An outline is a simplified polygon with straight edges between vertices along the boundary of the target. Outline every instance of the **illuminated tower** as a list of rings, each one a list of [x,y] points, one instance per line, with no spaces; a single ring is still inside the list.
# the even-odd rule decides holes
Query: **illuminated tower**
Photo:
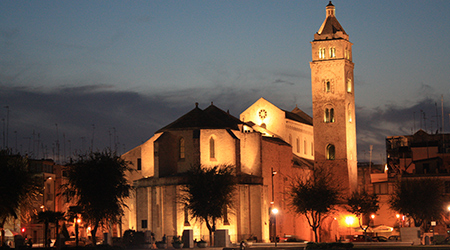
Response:
[[[326,7],[326,18],[319,30],[314,36],[312,43],[312,50],[311,75],[313,108],[314,136],[315,166],[328,168],[338,180],[342,187],[349,191],[356,191],[357,179],[357,159],[355,113],[355,105],[353,73],[354,65],[352,61],[352,45],[347,34],[339,23],[335,16],[335,6],[330,2]]]

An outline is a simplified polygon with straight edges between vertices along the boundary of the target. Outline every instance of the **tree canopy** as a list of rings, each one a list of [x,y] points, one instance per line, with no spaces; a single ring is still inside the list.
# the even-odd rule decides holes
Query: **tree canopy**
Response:
[[[369,226],[368,219],[367,219],[370,214],[375,214],[379,209],[379,200],[377,194],[369,194],[365,189],[360,192],[353,192],[351,196],[347,200],[348,207],[347,208],[348,211],[354,214],[359,218],[359,223],[360,227],[365,233]],[[367,223],[362,222],[365,220]]]
[[[397,184],[390,198],[389,202],[391,209],[392,209],[410,217],[414,220],[415,226],[420,227],[424,222],[434,220],[439,220],[443,212],[444,203],[443,194],[443,183],[439,180],[435,178],[419,178],[415,179],[411,178],[402,178]]]
[[[80,155],[76,161],[66,167],[68,182],[63,188],[63,194],[73,201],[83,212],[83,220],[92,226],[92,237],[94,245],[96,241],[95,235],[100,224],[106,220],[113,223],[117,222],[124,212],[125,204],[123,200],[130,196],[131,186],[126,177],[126,173],[132,170],[128,165],[128,163],[114,153],[107,151],[101,152],[92,152],[86,155]]]
[[[211,167],[206,167],[198,165],[190,168],[190,169],[187,173],[187,184],[182,188],[183,192],[181,199],[185,206],[190,212],[192,216],[205,222],[210,234],[210,239],[216,228],[216,221],[225,216],[226,208],[232,208],[232,195],[235,189],[236,179],[234,172],[234,166],[230,165],[222,165]]]
[[[0,150],[0,224],[0,228],[2,228],[2,238],[0,244],[3,244],[4,240],[4,232],[3,230],[6,220],[10,218],[19,218],[19,209],[26,207],[30,207],[29,205],[36,199],[39,192],[39,188],[32,174],[28,170],[28,163],[27,159],[18,154],[12,154],[9,149]]]
[[[311,171],[311,175],[305,178],[299,177],[295,178],[290,189],[290,204],[294,211],[305,216],[310,226],[313,230],[315,235],[315,241],[318,242],[318,233],[317,231],[320,226],[322,221],[327,214],[332,210],[333,206],[339,203],[340,193],[339,187],[333,185],[332,175],[322,168],[317,168]]]

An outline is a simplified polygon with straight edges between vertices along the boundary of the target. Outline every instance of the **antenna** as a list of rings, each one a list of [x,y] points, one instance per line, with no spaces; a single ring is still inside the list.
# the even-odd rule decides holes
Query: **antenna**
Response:
[[[91,152],[94,151],[94,140],[95,128],[95,124],[92,124],[92,130],[93,128],[92,132],[91,147]]]

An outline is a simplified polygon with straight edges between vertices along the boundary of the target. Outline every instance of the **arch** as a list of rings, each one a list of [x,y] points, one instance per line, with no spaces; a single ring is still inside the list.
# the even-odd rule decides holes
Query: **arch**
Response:
[[[334,108],[325,108],[324,113],[324,122],[327,123],[331,123],[335,122],[334,115]]]
[[[215,159],[215,141],[213,137],[211,136],[210,140],[209,141],[210,158],[213,159]]]
[[[349,122],[351,123],[353,118],[352,116],[352,112],[351,105],[349,102],[347,107],[348,117],[348,122]]]
[[[183,137],[181,137],[179,141],[179,159],[185,159],[185,141]]]
[[[352,81],[349,77],[347,80],[347,91],[348,93],[352,93]]]
[[[328,144],[326,148],[326,159],[329,160],[335,160],[335,146],[332,144]]]

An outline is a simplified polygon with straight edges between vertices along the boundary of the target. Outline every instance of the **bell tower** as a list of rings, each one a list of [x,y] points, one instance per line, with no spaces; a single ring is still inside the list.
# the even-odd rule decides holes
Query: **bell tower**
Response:
[[[357,158],[355,112],[354,81],[353,73],[354,65],[352,61],[352,44],[349,40],[349,37],[335,17],[335,7],[330,1],[326,8],[326,18],[311,43],[312,47],[311,77],[313,109],[314,135],[314,145],[315,167],[324,167],[330,170],[342,188],[350,193],[357,190]]]

